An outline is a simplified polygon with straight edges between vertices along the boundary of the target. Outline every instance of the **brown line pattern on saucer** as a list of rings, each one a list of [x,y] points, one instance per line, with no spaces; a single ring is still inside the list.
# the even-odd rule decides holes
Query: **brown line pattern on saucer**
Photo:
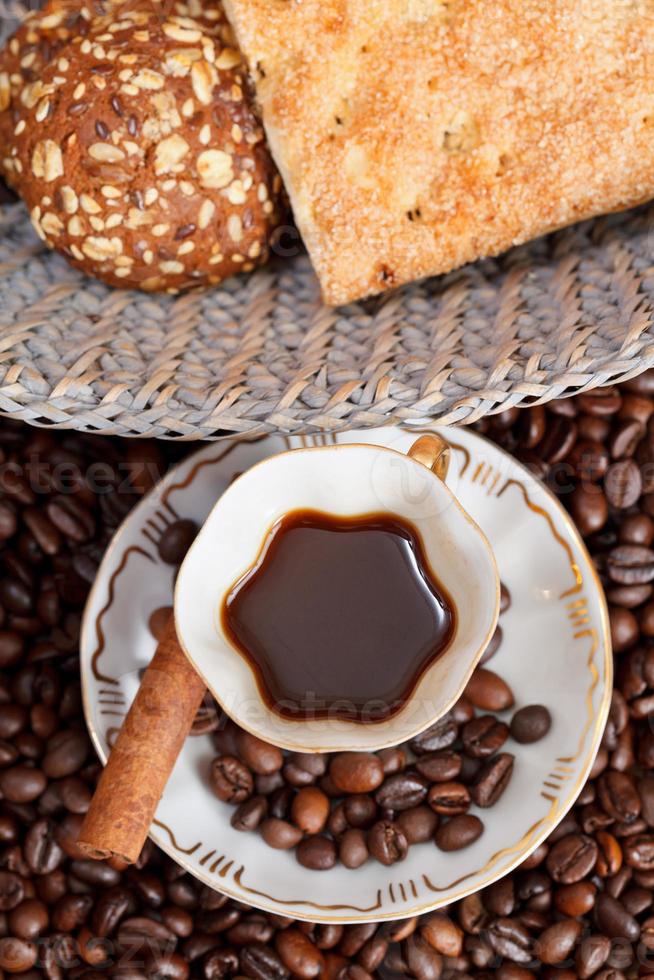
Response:
[[[594,722],[593,697],[594,692],[599,682],[600,676],[599,672],[594,662],[594,656],[599,646],[599,639],[595,628],[590,628],[574,634],[574,638],[590,637],[592,642],[590,651],[587,662],[587,665],[593,679],[589,690],[586,695],[587,719],[579,741],[576,753],[573,756],[559,757],[555,760],[559,763],[574,763],[581,753],[587,735]]]
[[[245,443],[252,443],[257,442],[266,437],[261,436],[256,439],[233,441],[220,453],[207,459],[199,461],[190,471],[184,479],[167,487],[162,495],[161,500],[162,504],[170,509],[169,498],[174,492],[187,488],[194,480],[200,470],[208,466],[221,462],[237,448]]]
[[[115,596],[115,588],[117,580],[125,568],[132,554],[139,554],[156,564],[155,559],[144,549],[136,545],[132,545],[126,549],[118,566],[112,574],[109,581],[107,602],[97,615],[96,622],[96,632],[98,644],[91,658],[91,669],[96,680],[115,685],[119,684],[118,679],[102,674],[98,668],[98,662],[106,646],[106,639],[102,627],[102,620],[113,604]]]
[[[201,847],[201,842],[198,842],[189,848],[184,848],[179,845],[171,828],[166,824],[155,818],[153,821],[153,825],[158,827],[165,831],[169,836],[172,844],[181,854],[192,855],[197,849]]]
[[[568,557],[570,567],[575,577],[575,586],[561,594],[560,599],[567,598],[580,592],[583,586],[583,578],[579,567],[575,561],[573,551],[569,544],[559,533],[555,527],[550,514],[531,500],[527,491],[523,484],[513,478],[508,478],[503,486],[497,493],[498,498],[502,496],[506,490],[513,486],[519,489],[528,508],[534,512],[540,514],[547,522],[554,537],[564,549]]]
[[[377,899],[373,905],[365,907],[343,904],[324,905],[308,900],[301,899],[297,900],[291,900],[275,898],[267,893],[247,886],[242,881],[242,875],[245,869],[242,865],[232,876],[237,886],[249,894],[258,896],[272,902],[289,906],[296,906],[301,905],[310,907],[321,911],[325,910],[332,911],[354,911],[366,914],[379,910],[382,906],[382,896],[381,889],[377,889]]]

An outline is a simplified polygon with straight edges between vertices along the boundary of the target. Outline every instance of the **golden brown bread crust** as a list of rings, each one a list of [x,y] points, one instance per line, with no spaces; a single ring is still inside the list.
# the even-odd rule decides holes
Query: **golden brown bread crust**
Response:
[[[36,44],[38,72],[27,78],[14,74],[8,115],[13,125],[2,160],[4,170],[25,201],[37,231],[48,245],[63,252],[73,265],[114,285],[172,292],[216,283],[238,271],[249,271],[266,259],[269,239],[279,215],[277,199],[281,183],[267,151],[261,126],[250,108],[241,63],[221,7],[214,4],[194,18],[183,4],[171,9],[146,0],[109,4],[106,14],[82,21],[83,28],[46,58],[54,25],[68,16],[58,1],[18,35],[26,50],[9,45],[4,58],[14,58],[24,68]]]
[[[629,206],[654,196],[654,4],[647,0],[345,0],[226,0],[226,8],[255,80],[269,142],[328,302],[335,305],[428,275],[440,273],[586,217]]]

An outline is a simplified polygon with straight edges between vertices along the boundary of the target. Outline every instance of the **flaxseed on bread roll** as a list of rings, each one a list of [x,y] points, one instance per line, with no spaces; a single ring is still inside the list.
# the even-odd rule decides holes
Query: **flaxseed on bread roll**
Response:
[[[50,0],[41,9],[29,13],[14,34],[0,51],[0,159],[5,158],[1,166],[8,181],[15,181],[19,176],[9,157],[13,130],[27,111],[27,106],[23,101],[25,88],[40,79],[44,69],[52,60],[63,46],[76,36],[84,36],[88,30],[88,24],[93,15],[90,5],[84,0]],[[37,89],[32,89],[33,97]]]
[[[177,292],[190,287],[215,284],[238,271],[248,271],[266,259],[271,235],[279,219],[281,183],[267,150],[262,129],[250,106],[240,57],[220,5],[201,9],[195,0],[172,7],[149,0],[124,3],[109,2],[103,14],[84,19],[84,30],[65,41],[39,70],[39,77],[13,86],[21,90],[12,94],[12,129],[3,158],[3,170],[26,202],[36,231],[48,245],[64,253],[73,265],[109,283],[124,287]],[[13,56],[24,62],[21,50]]]

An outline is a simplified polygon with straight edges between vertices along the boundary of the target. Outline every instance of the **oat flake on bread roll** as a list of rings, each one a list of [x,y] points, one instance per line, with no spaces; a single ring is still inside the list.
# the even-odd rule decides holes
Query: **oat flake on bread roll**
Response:
[[[118,286],[174,292],[194,286],[215,284],[236,272],[250,270],[267,258],[268,243],[279,218],[280,181],[269,156],[259,122],[250,108],[239,54],[220,6],[190,11],[189,5],[161,6],[149,0],[108,5],[104,14],[90,18],[86,30],[59,47],[35,80],[27,82],[13,98],[13,130],[2,162],[8,178],[25,200],[37,232],[48,245],[64,253],[76,267]],[[57,16],[55,7],[46,23],[50,25]]]

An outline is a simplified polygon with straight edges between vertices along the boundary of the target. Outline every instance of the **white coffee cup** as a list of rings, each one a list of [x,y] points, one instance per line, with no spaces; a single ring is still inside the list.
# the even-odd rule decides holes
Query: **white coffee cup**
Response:
[[[264,740],[290,750],[309,752],[372,750],[399,743],[417,735],[444,715],[460,697],[495,629],[499,613],[500,583],[494,556],[485,536],[445,484],[450,448],[437,434],[420,436],[407,455],[381,446],[353,444],[292,450],[264,460],[240,476],[218,500],[184,560],[177,579],[174,606],[179,643],[221,706],[238,725]],[[447,649],[423,672],[405,704],[391,716],[371,723],[328,717],[295,720],[278,714],[261,694],[254,670],[223,629],[220,609],[233,587],[260,560],[262,548],[275,524],[290,512],[307,509],[348,517],[385,511],[411,524],[419,534],[429,566],[452,600],[456,611],[454,632]]]

